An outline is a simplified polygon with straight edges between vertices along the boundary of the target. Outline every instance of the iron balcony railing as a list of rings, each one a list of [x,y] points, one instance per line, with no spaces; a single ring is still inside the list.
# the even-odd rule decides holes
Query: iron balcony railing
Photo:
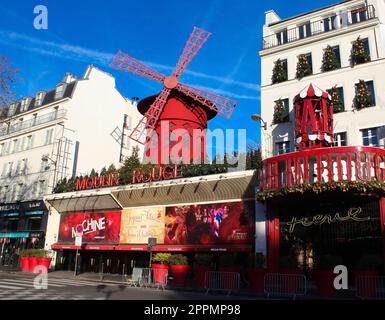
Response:
[[[67,110],[63,109],[56,111],[34,118],[25,121],[21,121],[8,126],[7,124],[3,124],[1,128],[0,129],[0,137],[14,133],[20,131],[33,127],[53,121],[65,117]]]
[[[282,30],[272,35],[267,36],[263,38],[262,48],[267,49],[308,38],[320,34],[335,30],[366,21],[376,18],[374,5],[370,5],[361,8],[348,11],[323,19],[318,20],[302,26],[298,26],[293,28]]]

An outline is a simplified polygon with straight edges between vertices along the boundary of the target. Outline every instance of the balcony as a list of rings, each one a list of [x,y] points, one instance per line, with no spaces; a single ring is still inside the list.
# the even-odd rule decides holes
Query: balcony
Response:
[[[8,135],[27,129],[47,123],[58,119],[64,118],[66,114],[67,110],[63,109],[60,110],[56,111],[25,121],[15,123],[9,126],[8,127],[5,123],[0,129],[0,137],[2,137]]]
[[[323,148],[290,153],[269,158],[263,161],[263,171],[261,183],[261,196],[262,200],[273,197],[277,195],[284,195],[289,193],[302,192],[301,190],[311,190],[317,192],[326,191],[328,186],[333,190],[343,191],[350,186],[361,192],[380,191],[385,194],[385,150],[381,148],[360,146],[358,147],[339,147]]]
[[[300,31],[300,27],[296,27],[284,30],[275,34],[264,37],[262,46],[263,50],[305,39],[324,33],[325,33],[352,25],[361,23],[376,18],[374,5],[369,5],[369,6],[358,9],[348,11],[344,14],[337,16],[330,17],[326,19],[322,19],[309,23],[311,24],[302,27],[306,29],[306,35]],[[337,18],[339,19],[339,23],[335,23]]]

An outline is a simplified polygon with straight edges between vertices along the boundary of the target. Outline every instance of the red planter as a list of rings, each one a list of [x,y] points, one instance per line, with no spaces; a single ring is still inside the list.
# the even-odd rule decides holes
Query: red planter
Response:
[[[29,270],[30,272],[34,272],[35,268],[38,264],[38,258],[36,257],[32,257],[28,258],[29,260]]]
[[[189,273],[191,267],[188,265],[171,265],[171,270],[173,277],[173,285],[178,286],[185,286],[188,273]]]
[[[205,286],[205,276],[206,272],[213,271],[214,271],[214,267],[204,266],[195,265],[194,267],[194,271],[196,286],[199,288],[204,288]]]
[[[21,266],[22,272],[29,272],[30,268],[29,270],[29,258],[27,257],[21,257]]]
[[[318,270],[314,272],[316,283],[319,290],[320,295],[326,297],[331,296],[333,295],[335,291],[333,282],[336,276],[331,270]]]
[[[151,266],[153,270],[154,283],[161,284],[161,285],[166,283],[166,279],[164,276],[165,272],[169,269],[169,266],[165,264],[152,264]],[[163,271],[157,271],[159,270],[165,270]]]
[[[247,275],[251,291],[259,293],[263,293],[264,291],[264,277],[266,273],[266,269],[258,268],[248,268],[247,271]]]
[[[41,266],[45,267],[48,273],[48,269],[49,270],[52,259],[53,258],[38,258],[38,265]]]

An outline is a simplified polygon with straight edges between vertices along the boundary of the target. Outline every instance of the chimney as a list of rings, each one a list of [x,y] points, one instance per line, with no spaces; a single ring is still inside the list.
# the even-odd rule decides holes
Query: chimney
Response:
[[[62,82],[65,83],[69,84],[70,83],[76,80],[76,79],[77,78],[70,73],[68,71],[64,77]]]

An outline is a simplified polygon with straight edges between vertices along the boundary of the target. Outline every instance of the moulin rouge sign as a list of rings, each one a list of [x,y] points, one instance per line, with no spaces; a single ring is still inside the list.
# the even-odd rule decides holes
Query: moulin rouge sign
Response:
[[[152,182],[153,181],[159,181],[175,179],[183,177],[182,171],[182,167],[179,165],[175,165],[163,166],[159,165],[158,167],[155,167],[149,170],[145,170],[142,168],[133,170],[133,178],[131,182],[132,184]],[[75,184],[75,189],[76,191],[92,189],[108,187],[119,186],[120,182],[119,173],[111,173],[104,175],[98,175],[90,177],[80,178],[76,179]]]

